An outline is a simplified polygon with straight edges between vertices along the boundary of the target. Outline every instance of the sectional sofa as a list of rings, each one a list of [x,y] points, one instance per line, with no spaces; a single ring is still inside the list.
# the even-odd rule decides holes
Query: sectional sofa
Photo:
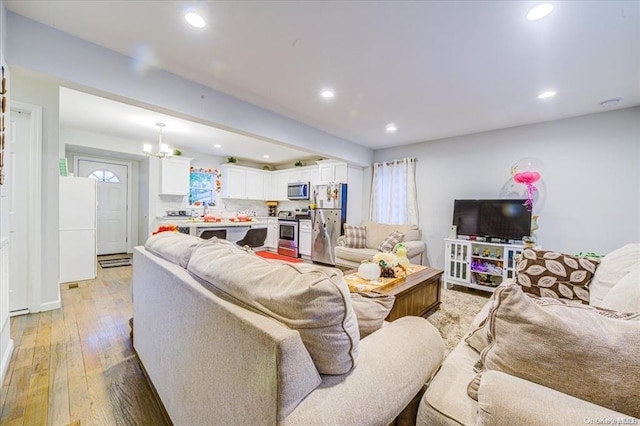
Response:
[[[361,339],[361,327],[372,318],[358,317],[340,270],[307,264],[295,264],[263,259],[228,242],[214,238],[205,241],[193,236],[167,232],[151,237],[144,247],[135,247],[133,265],[134,347],[141,363],[173,423],[179,425],[385,425],[415,421],[417,405],[425,383],[442,362],[445,350],[439,332],[422,317],[405,317],[381,327],[385,314],[384,309],[377,329]]]

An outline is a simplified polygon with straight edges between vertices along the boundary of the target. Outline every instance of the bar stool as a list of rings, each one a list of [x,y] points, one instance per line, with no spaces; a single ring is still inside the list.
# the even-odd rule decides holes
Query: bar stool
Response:
[[[209,239],[213,237],[218,237],[216,238],[225,240],[226,239],[227,231],[226,229],[220,229],[216,230],[206,230],[201,233],[200,238],[205,239]]]

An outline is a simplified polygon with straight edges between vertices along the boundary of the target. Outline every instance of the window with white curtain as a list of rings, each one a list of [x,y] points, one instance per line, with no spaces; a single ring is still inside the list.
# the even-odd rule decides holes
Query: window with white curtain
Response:
[[[370,217],[373,222],[394,224],[418,224],[418,218],[417,195],[415,173],[415,158],[405,158],[404,159],[378,163],[373,163],[372,193],[370,207]]]

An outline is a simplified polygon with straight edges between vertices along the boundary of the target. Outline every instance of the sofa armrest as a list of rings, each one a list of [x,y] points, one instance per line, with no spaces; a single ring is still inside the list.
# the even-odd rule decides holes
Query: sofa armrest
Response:
[[[424,241],[420,240],[415,240],[413,241],[404,241],[403,243],[407,249],[407,256],[410,257],[423,253],[425,249],[425,245]]]
[[[478,421],[476,425],[508,426],[518,424],[547,426],[551,424],[572,425],[588,424],[587,419],[592,419],[595,425],[596,419],[609,418],[614,419],[623,418],[630,419],[628,424],[638,424],[637,420],[633,423],[632,417],[591,403],[557,391],[520,378],[496,371],[491,370],[483,373],[478,393]]]
[[[422,317],[403,317],[385,326],[361,340],[358,364],[349,374],[338,376],[324,376],[321,385],[308,395],[288,417],[283,420],[283,425],[343,425],[356,424],[362,426],[388,424],[407,406],[439,366],[444,357],[445,347],[438,330]]]

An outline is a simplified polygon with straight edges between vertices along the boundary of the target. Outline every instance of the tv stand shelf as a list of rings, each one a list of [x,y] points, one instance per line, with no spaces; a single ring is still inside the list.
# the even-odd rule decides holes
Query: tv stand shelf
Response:
[[[456,239],[445,239],[445,271],[444,278],[445,288],[449,288],[453,285],[457,285],[480,290],[492,292],[503,280],[514,278],[516,270],[516,257],[524,251],[523,245],[472,240]]]

